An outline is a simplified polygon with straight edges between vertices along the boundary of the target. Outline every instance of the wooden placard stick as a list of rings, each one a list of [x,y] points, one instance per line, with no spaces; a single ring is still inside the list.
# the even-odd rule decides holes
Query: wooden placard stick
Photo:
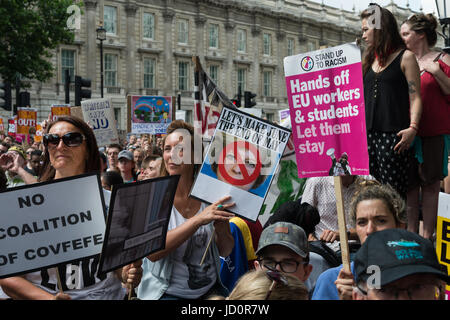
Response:
[[[339,235],[342,261],[344,270],[349,273],[351,272],[349,251],[348,240],[346,225],[346,221],[344,207],[342,191],[342,178],[339,176],[334,176],[334,186],[335,190],[336,202],[338,217]]]
[[[209,249],[213,238],[215,234],[215,229],[213,229],[213,233],[212,231],[211,236],[209,240],[206,248],[202,258],[200,262],[200,266],[202,265],[206,257],[207,253]]]
[[[56,274],[57,278],[57,283],[60,293],[64,293],[62,287],[61,279],[60,276],[58,267],[55,267]]]

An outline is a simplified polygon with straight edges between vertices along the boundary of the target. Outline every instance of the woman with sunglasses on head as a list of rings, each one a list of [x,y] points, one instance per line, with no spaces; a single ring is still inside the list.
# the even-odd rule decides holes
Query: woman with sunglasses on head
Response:
[[[440,182],[445,174],[448,154],[444,153],[445,147],[445,135],[450,135],[450,56],[443,52],[439,52],[432,49],[437,41],[437,34],[436,30],[438,23],[435,17],[431,14],[416,14],[409,17],[401,26],[401,35],[408,49],[415,53],[420,69],[421,77],[421,92],[424,109],[414,146],[418,155],[424,160],[420,163],[415,158],[409,172],[409,187],[407,199],[408,211],[408,231],[419,233],[419,191],[422,195],[423,237],[432,239],[436,223]]]
[[[50,300],[55,299],[118,300],[124,299],[126,292],[121,284],[136,287],[139,283],[142,272],[141,261],[133,263],[106,275],[98,275],[97,270],[99,263],[99,256],[91,259],[83,259],[67,264],[61,265],[57,268],[44,269],[18,277],[13,277],[0,280],[0,284],[7,295],[14,299]],[[39,181],[50,181],[86,173],[99,172],[100,168],[100,158],[96,141],[93,131],[84,121],[72,116],[59,118],[55,121],[48,124],[44,138],[45,151],[43,173]],[[75,279],[74,283],[67,284],[69,281],[61,281],[65,293],[58,292],[58,275],[62,279]],[[74,273],[78,276],[74,278]]]
[[[235,204],[230,202],[231,196],[226,196],[208,206],[200,201],[189,196],[199,165],[194,163],[195,151],[202,157],[201,143],[199,150],[194,150],[194,128],[189,124],[180,120],[175,120],[169,125],[166,136],[163,141],[163,157],[161,175],[180,175],[179,181],[175,195],[166,240],[165,249],[150,255],[144,259],[143,266],[144,272],[141,283],[138,289],[138,298],[148,300],[160,300],[202,299],[217,291],[222,293],[227,291],[220,279],[220,256],[225,257],[230,254],[234,246],[234,241],[230,230],[229,219],[235,216],[225,210]]]
[[[390,11],[375,4],[371,4],[369,8],[363,11],[360,16],[362,24],[362,38],[366,44],[362,63],[363,73],[366,123],[370,169],[370,174],[380,182],[391,184],[405,199],[407,191],[407,167],[413,158],[409,149],[417,132],[422,112],[422,105],[420,93],[420,81],[419,70],[415,56],[411,51],[407,50],[399,33],[396,19]]]

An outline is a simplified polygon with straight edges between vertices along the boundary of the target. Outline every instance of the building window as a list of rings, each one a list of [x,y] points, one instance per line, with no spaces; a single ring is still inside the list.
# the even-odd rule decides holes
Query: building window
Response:
[[[187,62],[179,62],[178,65],[178,89],[183,91],[187,91],[188,89],[188,70],[189,66]]]
[[[113,109],[114,111],[114,116],[116,121],[117,129],[120,129],[121,125],[121,109],[119,108],[115,108]]]
[[[308,41],[307,46],[308,51],[315,51],[317,46],[316,45],[316,41],[312,40],[310,41]]]
[[[111,54],[105,54],[104,61],[105,81],[105,86],[108,87],[117,87],[117,55]]]
[[[154,14],[145,12],[143,15],[143,37],[145,38],[154,40],[155,28],[155,18]]]
[[[179,19],[178,22],[178,43],[183,44],[188,44],[189,34],[188,29],[189,25],[188,20],[184,19]]]
[[[246,88],[246,74],[247,70],[244,68],[239,68],[237,71],[237,79],[238,93],[240,88],[241,94],[243,94]]]
[[[218,71],[219,67],[216,65],[210,65],[209,70],[209,74],[210,78],[214,81],[214,83],[218,84]]]
[[[263,33],[263,54],[266,55],[271,55],[271,51],[272,49],[271,47],[272,43],[272,39],[271,35],[267,33]]]
[[[144,59],[144,88],[148,89],[152,89],[155,88],[155,61],[156,60],[148,58]]]
[[[287,55],[290,56],[294,55],[295,49],[295,43],[293,38],[288,38],[287,41]]]
[[[70,77],[70,81],[74,83],[75,69],[75,51],[73,50],[68,50],[62,49],[61,52],[61,59],[62,83],[65,83],[66,78],[65,75],[66,70],[69,70]]]
[[[216,50],[219,46],[219,25],[214,24],[210,24],[209,27],[209,47],[212,48],[216,48]]]
[[[242,29],[237,29],[237,51],[240,52],[245,53],[246,51],[247,38],[247,34],[246,30]]]
[[[270,71],[264,71],[263,74],[263,96],[269,97],[273,95],[271,93],[272,83],[272,72]]]
[[[104,9],[104,28],[106,29],[107,33],[113,34],[117,34],[117,7],[107,6],[105,4]]]

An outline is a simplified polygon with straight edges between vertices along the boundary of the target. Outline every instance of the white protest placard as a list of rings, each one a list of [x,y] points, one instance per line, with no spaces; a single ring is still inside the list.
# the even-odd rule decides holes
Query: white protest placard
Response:
[[[113,187],[111,202],[108,215],[106,234],[99,265],[99,272],[104,273],[129,264],[165,247],[166,237],[173,201],[178,183],[179,175],[145,180],[129,184],[124,184]]]
[[[0,278],[13,276],[100,254],[102,247],[105,228],[105,215],[103,193],[98,175],[90,174],[9,189],[0,194],[1,213],[0,218]]]
[[[212,203],[227,195],[231,196],[236,205],[228,210],[251,221],[256,221],[260,210],[266,196],[282,154],[290,136],[289,130],[240,111],[241,110],[224,107],[219,118],[214,135],[199,173],[191,191],[191,196],[195,197],[207,202]]]
[[[82,101],[81,105],[84,121],[90,124],[92,127],[99,147],[115,143],[119,143],[119,140],[116,123],[112,106],[110,99],[105,98],[103,99],[94,99]]]

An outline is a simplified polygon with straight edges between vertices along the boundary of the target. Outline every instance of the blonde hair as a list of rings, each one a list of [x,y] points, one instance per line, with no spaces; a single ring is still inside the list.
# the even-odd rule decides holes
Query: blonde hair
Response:
[[[258,270],[254,271],[250,271],[243,275],[238,281],[236,285],[230,294],[226,299],[220,296],[213,296],[208,299],[211,300],[264,300],[273,282],[266,274],[266,271],[262,270]],[[289,284],[276,283],[270,295],[269,300],[309,300],[309,292],[305,285],[302,281],[295,277],[287,274],[283,274]]]

